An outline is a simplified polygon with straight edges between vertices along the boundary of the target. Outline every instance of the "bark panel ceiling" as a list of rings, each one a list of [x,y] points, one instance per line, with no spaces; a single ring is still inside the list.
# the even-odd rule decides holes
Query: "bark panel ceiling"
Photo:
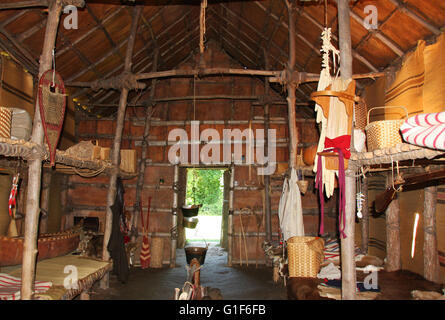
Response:
[[[419,39],[430,39],[442,32],[445,25],[445,1],[441,0],[362,0],[351,2],[351,19],[353,60],[353,73],[364,73],[382,70],[402,57],[404,53],[415,47]],[[283,0],[246,1],[207,1],[205,41],[214,41],[243,67],[254,69],[265,69],[264,51],[268,53],[270,70],[282,70],[288,61],[288,14]],[[66,81],[88,81],[115,76],[122,72],[131,21],[131,5],[122,5],[122,1],[86,0],[86,6],[78,11],[78,29],[66,30],[63,26],[63,14],[56,43],[56,67]],[[146,72],[151,71],[155,48],[159,49],[159,71],[173,69],[199,50],[199,32],[200,1],[157,1],[147,0],[137,2],[144,5],[137,35],[133,58],[133,72]],[[0,47],[32,73],[36,74],[44,36],[47,16],[46,7],[0,10]],[[296,70],[319,74],[321,68],[320,47],[320,35],[325,24],[325,10],[323,4],[308,2],[296,6],[296,41],[297,47]],[[101,90],[97,92],[84,88],[70,88],[71,97],[83,102],[115,104],[119,98],[117,90]],[[327,23],[333,30],[333,42],[338,47],[336,0],[328,0]],[[379,25],[377,30],[366,30],[364,23],[368,14],[365,9],[370,4],[378,8],[378,19]],[[298,102],[307,102],[308,96],[315,88],[315,84],[304,84],[297,91]],[[105,117],[116,112],[113,108],[98,108],[95,112]],[[2,4],[21,2],[20,0],[3,0]],[[138,93],[132,93],[130,101]]]

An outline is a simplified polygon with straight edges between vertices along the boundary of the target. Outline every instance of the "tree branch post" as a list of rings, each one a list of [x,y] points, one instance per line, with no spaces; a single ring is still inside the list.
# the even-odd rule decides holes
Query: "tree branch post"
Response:
[[[22,264],[22,276],[21,299],[30,301],[33,297],[33,290],[35,278],[35,272],[37,253],[37,242],[40,208],[41,175],[42,171],[42,157],[28,161],[28,187],[26,209],[23,255]],[[52,52],[55,44],[62,6],[60,1],[52,1],[49,7],[48,16],[42,52],[40,59],[39,78],[45,72],[51,68],[52,56]],[[39,110],[39,102],[37,98],[36,103],[31,141],[43,147],[44,132]]]
[[[125,115],[128,95],[129,91],[127,88],[123,88],[121,92],[117,117],[116,130],[112,148],[111,160],[113,168],[110,178],[109,189],[108,188],[106,215],[104,235],[104,241],[102,251],[102,259],[107,262],[110,258],[109,250],[107,249],[109,240],[111,235],[112,223],[112,214],[111,207],[114,203],[115,199],[117,178],[119,173],[120,157],[120,150],[124,125]],[[132,17],[132,21],[125,59],[124,73],[131,73],[133,51],[134,47],[138,23],[142,10],[142,6],[135,6]],[[101,288],[108,288],[109,278],[108,272],[101,281]]]
[[[355,224],[356,196],[355,173],[350,166],[345,173],[345,192],[346,196],[345,215],[345,230],[346,238],[341,239],[341,260],[342,282],[342,300],[356,300],[356,286],[355,251]],[[353,58],[352,53],[351,36],[350,15],[349,0],[337,0],[338,10],[339,37],[340,57],[340,70],[342,80],[351,80],[353,75],[352,68],[352,62]],[[351,140],[351,149],[353,144]]]

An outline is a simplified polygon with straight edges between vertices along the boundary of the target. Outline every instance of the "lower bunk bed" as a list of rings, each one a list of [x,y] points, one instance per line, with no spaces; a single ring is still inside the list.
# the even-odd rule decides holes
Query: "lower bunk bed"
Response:
[[[88,292],[95,282],[103,278],[106,273],[112,270],[112,262],[108,262],[84,257],[78,255],[71,254],[44,260],[38,262],[36,268],[35,289],[34,299],[41,300],[72,300],[81,294],[81,298],[88,299]],[[2,267],[0,273],[0,300],[16,300],[20,299],[21,276],[22,270],[21,265],[15,266]]]

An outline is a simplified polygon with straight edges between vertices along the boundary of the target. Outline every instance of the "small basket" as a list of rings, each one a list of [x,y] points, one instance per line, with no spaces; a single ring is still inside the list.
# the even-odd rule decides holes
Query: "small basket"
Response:
[[[375,121],[369,124],[369,116],[371,111],[375,109],[400,108],[404,110],[406,114],[406,119],[408,116],[408,112],[406,108],[402,106],[384,106],[382,107],[376,107],[372,108],[368,111],[367,120],[367,125],[365,129],[367,137],[367,141],[368,151],[373,151],[379,149],[391,148],[403,142],[400,132],[400,126],[404,123],[405,119]]]
[[[319,237],[292,237],[287,240],[288,260],[289,277],[308,277],[315,278],[319,272],[320,266],[324,258],[324,240]]]
[[[0,137],[7,138],[11,138],[11,129],[12,113],[12,109],[4,108],[5,107],[0,107]]]

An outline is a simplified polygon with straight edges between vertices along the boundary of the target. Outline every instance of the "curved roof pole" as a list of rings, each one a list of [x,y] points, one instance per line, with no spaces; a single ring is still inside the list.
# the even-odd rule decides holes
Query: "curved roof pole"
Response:
[[[345,233],[347,237],[341,240],[341,261],[342,283],[342,300],[356,300],[356,273],[354,256],[355,246],[355,201],[356,187],[353,166],[349,166],[345,173],[345,192],[346,196],[345,215]],[[353,75],[352,68],[352,64],[353,58],[352,53],[351,36],[350,15],[349,0],[337,0],[338,10],[339,37],[340,57],[340,70],[342,80],[351,80]],[[353,142],[351,138],[351,149],[352,151]]]

